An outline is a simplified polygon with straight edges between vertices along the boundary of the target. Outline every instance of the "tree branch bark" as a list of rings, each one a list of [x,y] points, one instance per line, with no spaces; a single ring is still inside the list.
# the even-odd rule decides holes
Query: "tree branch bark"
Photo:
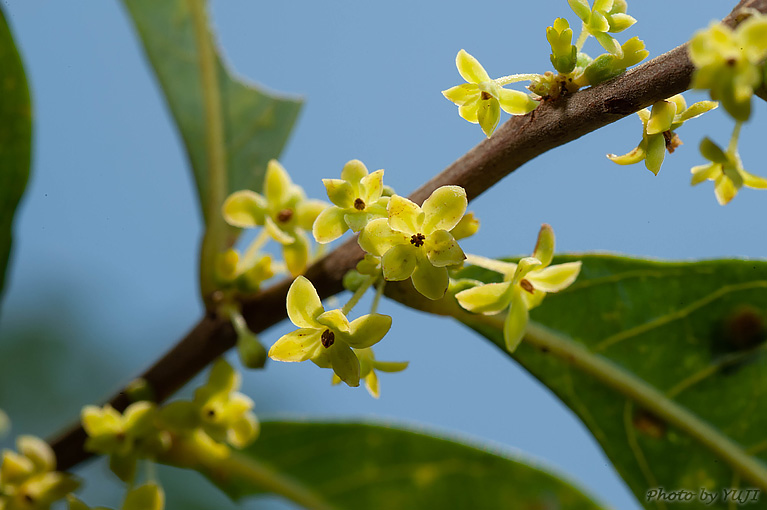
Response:
[[[610,81],[540,105],[536,110],[524,116],[513,117],[498,129],[492,137],[483,141],[439,174],[412,193],[409,198],[421,204],[435,188],[450,184],[463,186],[470,201],[525,163],[553,148],[563,145],[659,101],[689,89],[693,68],[687,53],[687,45],[682,45],[633,69]],[[157,403],[166,400],[213,360],[235,345],[236,337],[232,327],[224,318],[208,315],[202,319],[169,351],[140,376],[151,386]],[[322,300],[342,291],[342,278],[361,258],[363,253],[353,237],[309,267],[305,275],[315,286]],[[243,304],[243,314],[251,330],[258,334],[286,318],[285,298],[292,280],[288,279],[267,288]],[[93,455],[82,449],[86,436],[78,422],[50,441],[58,461],[58,469],[67,470]],[[722,22],[733,27],[739,20],[736,14],[743,8],[753,8],[767,13],[767,0],[742,0]],[[123,389],[108,402],[118,410],[123,410],[130,402]]]

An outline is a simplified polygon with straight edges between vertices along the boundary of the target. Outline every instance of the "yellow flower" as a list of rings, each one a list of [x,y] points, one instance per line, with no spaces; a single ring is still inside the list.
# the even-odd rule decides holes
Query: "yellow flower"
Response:
[[[475,313],[494,314],[501,312],[508,307],[508,312],[504,324],[504,337],[508,351],[513,352],[522,340],[529,320],[529,310],[539,305],[547,293],[559,292],[573,283],[579,274],[581,267],[581,261],[550,266],[553,256],[555,241],[553,229],[545,223],[541,228],[533,256],[521,259],[518,264],[489,260],[483,266],[504,274],[504,282],[481,285],[457,293],[455,297],[463,308]]]
[[[415,289],[428,298],[434,300],[442,298],[447,290],[449,281],[447,266],[460,264],[465,259],[465,255],[450,231],[457,226],[463,217],[468,203],[465,191],[460,186],[442,186],[434,191],[424,202],[423,208],[405,198],[395,195],[390,200],[388,206],[388,218],[375,219],[366,225],[359,237],[359,244],[367,253],[380,257],[384,278],[391,281],[399,281],[411,278]]]
[[[528,95],[522,92],[503,88],[496,80],[492,80],[479,62],[463,49],[458,52],[456,59],[456,65],[460,74],[468,83],[450,88],[442,92],[445,97],[459,106],[459,115],[469,122],[478,123],[488,138],[495,129],[500,119],[500,108],[513,115],[525,114],[535,109],[539,104]]]

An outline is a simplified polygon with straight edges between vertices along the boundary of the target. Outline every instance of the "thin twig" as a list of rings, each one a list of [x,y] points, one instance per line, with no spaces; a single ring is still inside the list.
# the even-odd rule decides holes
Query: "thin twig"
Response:
[[[659,101],[684,91],[689,87],[693,67],[688,57],[686,45],[682,45],[603,84],[542,104],[528,115],[513,117],[489,137],[410,195],[411,200],[420,204],[435,188],[450,184],[463,186],[470,201],[522,165],[547,151],[572,141]],[[213,360],[235,345],[236,336],[230,323],[224,318],[207,315],[167,353],[141,376],[153,388],[156,401],[162,402],[173,394]],[[353,237],[309,267],[304,275],[313,283],[322,299],[342,291],[342,276],[362,258],[363,253]],[[286,318],[285,298],[292,280],[288,279],[267,288],[243,304],[243,315],[253,333],[261,332]],[[66,470],[92,456],[83,450],[85,434],[79,424],[74,425],[50,441],[58,460],[59,469]],[[736,13],[745,6],[767,14],[767,0],[742,0],[722,22],[730,26],[736,25]],[[118,410],[124,409],[130,402],[122,390],[109,402]]]

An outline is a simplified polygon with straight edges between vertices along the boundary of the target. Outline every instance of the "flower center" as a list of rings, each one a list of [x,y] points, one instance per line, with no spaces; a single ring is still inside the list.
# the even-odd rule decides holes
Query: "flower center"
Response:
[[[286,223],[287,222],[292,218],[293,214],[293,210],[288,208],[287,208],[278,212],[277,216],[277,220],[282,223]]]
[[[526,291],[532,294],[533,294],[535,289],[530,281],[526,279],[522,279],[519,283],[522,288]]]
[[[673,153],[682,143],[677,134],[668,130],[663,132],[665,143],[666,148],[669,153]]]
[[[426,237],[421,233],[413,234],[410,240],[410,243],[416,247],[419,247],[423,246]]]
[[[485,91],[482,91],[481,94],[481,99],[484,100],[488,100],[492,97],[490,93]]]
[[[360,211],[364,210],[366,205],[364,201],[360,198],[356,198],[354,202],[354,208]]]
[[[321,338],[321,342],[323,346],[323,347],[328,348],[333,345],[335,337],[334,333],[331,330],[327,329],[322,333]]]

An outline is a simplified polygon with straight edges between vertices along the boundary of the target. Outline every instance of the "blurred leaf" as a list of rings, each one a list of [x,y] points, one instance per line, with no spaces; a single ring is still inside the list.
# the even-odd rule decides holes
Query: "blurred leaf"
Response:
[[[549,473],[503,454],[467,445],[424,433],[387,426],[359,423],[327,423],[263,422],[261,437],[243,453],[278,475],[288,477],[301,488],[311,493],[329,508],[356,510],[460,509],[495,510],[500,508],[573,510],[602,508],[570,484]],[[263,493],[262,489],[239,479],[229,478],[217,482],[227,493],[236,498]]]
[[[32,123],[31,105],[27,82],[22,61],[16,47],[2,8],[0,8],[0,71],[2,75],[0,82],[0,299],[4,286],[6,269],[10,255],[12,239],[12,227],[14,212],[24,191],[29,175],[31,155]]]
[[[627,397],[632,388],[621,388],[601,382],[597,374],[574,368],[573,360],[542,349],[531,341],[524,341],[513,357],[552,390],[584,421],[639,500],[649,508],[665,508],[645,501],[647,490],[655,487],[718,490],[737,486],[750,487],[755,484],[739,478],[713,449],[731,440],[759,467],[767,458],[767,295],[767,264],[763,261],[731,260],[694,262],[660,262],[605,255],[591,255],[579,257],[557,257],[555,263],[582,259],[584,265],[578,281],[563,293],[548,295],[541,306],[531,312],[531,319],[563,335],[589,358],[607,364],[660,392],[656,405],[677,407],[716,429],[702,443]],[[490,322],[454,309],[455,315],[504,349],[501,328],[489,327]],[[489,282],[500,280],[499,274],[473,267],[463,271],[461,276]],[[721,500],[707,508],[728,508]]]
[[[148,58],[156,73],[169,107],[183,138],[194,173],[201,205],[206,204],[208,196],[208,161],[206,143],[206,119],[198,49],[190,5],[187,0],[123,0],[141,39]],[[218,72],[219,100],[224,131],[225,155],[228,171],[228,192],[244,189],[260,190],[268,160],[278,157],[287,140],[302,103],[297,99],[280,98],[236,77],[222,64],[219,52],[215,55]],[[253,54],[268,58],[268,48]]]

